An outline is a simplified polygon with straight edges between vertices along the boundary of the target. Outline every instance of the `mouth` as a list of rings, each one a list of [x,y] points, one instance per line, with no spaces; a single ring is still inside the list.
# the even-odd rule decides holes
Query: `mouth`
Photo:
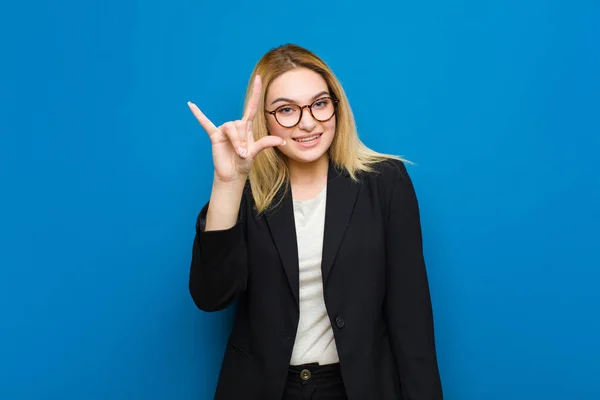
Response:
[[[319,133],[319,134],[312,135],[310,136],[299,138],[293,138],[293,140],[299,143],[308,143],[313,142],[320,138],[322,134],[323,133]]]

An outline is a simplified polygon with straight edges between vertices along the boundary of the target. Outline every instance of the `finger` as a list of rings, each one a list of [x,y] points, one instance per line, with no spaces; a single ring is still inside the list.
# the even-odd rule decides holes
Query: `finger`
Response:
[[[200,124],[206,132],[210,135],[219,129],[210,121],[194,103],[188,101],[188,106]]]
[[[244,121],[236,121],[235,123],[235,127],[240,140],[240,145],[245,148],[247,149],[248,147],[248,123]]]
[[[260,98],[262,91],[262,83],[261,79],[258,74],[255,78],[253,86],[252,93],[247,105],[244,116],[242,120],[247,121],[253,121],[254,118],[257,112],[258,106],[260,102]]]
[[[249,147],[254,143],[253,128],[253,123],[252,121],[248,121],[246,124],[246,128],[247,136],[248,147]]]
[[[242,158],[246,158],[248,154],[247,149],[241,145],[239,135],[236,128],[234,123],[230,122],[226,122],[220,129],[226,136],[234,148],[237,154]]]
[[[245,123],[241,121],[237,121],[231,124],[232,135],[234,135],[238,139],[238,143],[235,148],[236,148],[237,152],[242,158],[246,158],[248,154],[247,137]]]
[[[280,137],[271,135],[272,136],[266,136],[255,142],[251,151],[251,157],[253,158],[259,153],[265,149],[275,147],[282,146],[286,146],[286,141]]]

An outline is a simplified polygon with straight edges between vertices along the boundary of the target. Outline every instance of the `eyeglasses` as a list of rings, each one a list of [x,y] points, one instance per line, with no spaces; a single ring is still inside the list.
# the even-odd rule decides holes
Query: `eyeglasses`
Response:
[[[275,120],[283,127],[287,128],[291,128],[297,125],[301,121],[304,108],[308,108],[313,118],[320,122],[325,122],[331,119],[335,114],[339,100],[328,97],[323,97],[316,100],[311,104],[302,106],[295,104],[285,104],[278,107],[274,110],[264,110],[268,113],[274,116]]]

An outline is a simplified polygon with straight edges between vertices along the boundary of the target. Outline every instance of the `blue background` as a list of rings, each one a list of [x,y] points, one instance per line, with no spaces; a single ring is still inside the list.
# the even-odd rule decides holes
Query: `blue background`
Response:
[[[0,11],[0,399],[210,399],[213,393],[233,310],[208,315],[195,309],[186,287],[196,215],[209,196],[212,177],[210,143],[185,104],[194,100],[216,124],[240,117],[245,86],[251,70],[263,52],[290,41],[312,49],[330,64],[347,90],[363,141],[376,150],[403,155],[417,164],[409,167],[419,195],[435,315],[440,367],[447,400],[600,399],[600,319],[599,270],[600,186],[598,162],[600,125],[600,3],[596,1],[352,1],[272,3],[183,1],[10,2]]]

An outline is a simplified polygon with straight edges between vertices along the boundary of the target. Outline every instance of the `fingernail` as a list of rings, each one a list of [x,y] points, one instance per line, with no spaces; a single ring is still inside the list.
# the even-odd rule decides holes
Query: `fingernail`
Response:
[[[282,145],[286,145],[288,143],[284,140]]]
[[[247,152],[245,148],[241,147],[239,147],[238,150],[239,155],[244,158],[247,156]]]

